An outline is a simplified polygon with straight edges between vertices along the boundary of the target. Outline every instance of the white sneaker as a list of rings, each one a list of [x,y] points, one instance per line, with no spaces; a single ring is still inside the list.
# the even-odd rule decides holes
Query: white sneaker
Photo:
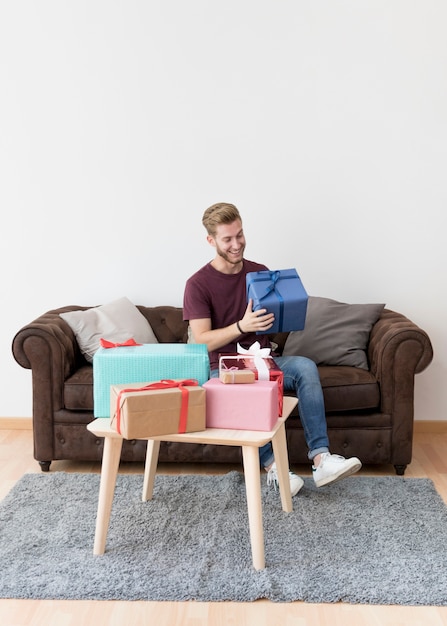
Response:
[[[362,465],[359,459],[355,457],[347,459],[345,457],[338,455],[333,455],[328,452],[326,452],[321,455],[321,460],[318,467],[313,466],[312,469],[314,481],[317,487],[320,487],[334,482],[351,475],[359,470]]]
[[[296,495],[304,485],[304,481],[298,476],[289,470],[289,476],[291,495],[292,497]],[[275,490],[279,487],[277,471],[276,462],[274,462],[271,467],[268,471],[267,478],[267,486],[273,485]]]

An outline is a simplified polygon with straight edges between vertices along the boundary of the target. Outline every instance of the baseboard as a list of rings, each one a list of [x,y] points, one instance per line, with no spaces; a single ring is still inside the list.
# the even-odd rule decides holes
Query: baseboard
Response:
[[[447,434],[447,420],[418,420],[414,422],[414,432],[417,433],[440,434]]]
[[[16,417],[10,418],[4,417],[0,417],[0,430],[32,430],[32,419],[30,416],[29,418],[23,417],[24,418]]]

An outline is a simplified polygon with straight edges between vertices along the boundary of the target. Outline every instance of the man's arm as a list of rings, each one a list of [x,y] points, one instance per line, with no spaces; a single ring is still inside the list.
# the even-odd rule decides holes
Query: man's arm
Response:
[[[241,335],[236,323],[234,323],[224,328],[216,329],[211,329],[211,319],[207,318],[208,319],[200,319],[190,320],[189,323],[192,335],[195,343],[199,343],[206,344],[209,352],[217,350],[233,341]]]
[[[232,342],[244,333],[262,331],[266,331],[273,326],[274,321],[274,317],[273,313],[267,313],[267,309],[262,309],[255,311],[252,310],[252,300],[250,299],[245,312],[243,318],[223,328],[217,329],[212,329],[211,324],[211,319],[207,318],[190,320],[189,323],[194,342],[206,344],[209,352],[214,351]]]

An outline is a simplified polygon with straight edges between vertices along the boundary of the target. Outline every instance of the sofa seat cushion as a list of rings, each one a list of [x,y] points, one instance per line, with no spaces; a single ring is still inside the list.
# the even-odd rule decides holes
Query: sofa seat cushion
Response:
[[[380,388],[376,379],[369,371],[354,367],[344,366],[319,366],[318,368],[325,401],[326,416],[339,414],[352,415],[378,414],[380,410]],[[292,417],[298,415],[298,408],[292,412]],[[287,392],[286,395],[293,395],[293,392]]]
[[[66,379],[64,386],[64,405],[66,409],[76,411],[93,411],[93,369],[92,365],[83,365],[73,375]]]
[[[323,390],[325,402],[326,413],[339,412],[356,411],[378,409],[380,405],[380,390],[379,383],[370,371],[355,367],[345,366],[319,366],[318,369]]]
[[[318,369],[325,399],[326,413],[369,410],[378,409],[380,405],[380,392],[379,385],[376,379],[369,371],[358,368],[346,366],[320,366]],[[81,411],[93,411],[93,369],[91,365],[86,365],[81,367],[65,381],[64,390],[64,406],[66,410]]]

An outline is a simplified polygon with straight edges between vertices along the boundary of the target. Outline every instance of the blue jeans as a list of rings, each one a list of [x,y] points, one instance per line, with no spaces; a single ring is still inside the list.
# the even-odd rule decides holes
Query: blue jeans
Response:
[[[294,391],[298,399],[298,410],[308,448],[308,457],[311,461],[318,454],[329,451],[329,445],[323,395],[317,367],[313,361],[305,357],[295,356],[286,356],[284,357],[275,357],[275,361],[284,374],[284,391]],[[270,442],[259,449],[261,467],[268,467],[274,460],[272,446]],[[218,377],[219,373],[217,369],[211,371],[211,377]]]

